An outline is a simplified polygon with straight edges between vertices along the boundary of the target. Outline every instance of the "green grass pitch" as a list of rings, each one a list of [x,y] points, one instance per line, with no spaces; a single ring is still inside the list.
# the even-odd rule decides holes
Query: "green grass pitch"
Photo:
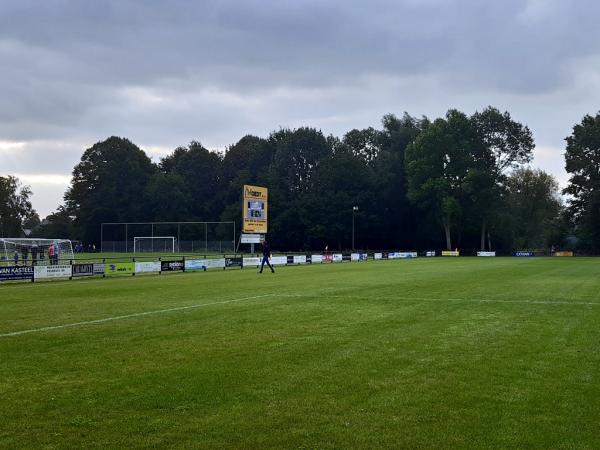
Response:
[[[276,275],[249,269],[187,274],[0,285],[0,448],[442,448],[600,448],[600,258],[424,258],[410,260],[278,268]]]

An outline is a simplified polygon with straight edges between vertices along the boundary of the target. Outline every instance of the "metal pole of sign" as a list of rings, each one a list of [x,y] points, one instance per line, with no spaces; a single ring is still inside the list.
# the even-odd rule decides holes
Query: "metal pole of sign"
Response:
[[[358,206],[353,206],[352,213],[352,249],[354,252],[355,248],[355,212],[358,211]]]

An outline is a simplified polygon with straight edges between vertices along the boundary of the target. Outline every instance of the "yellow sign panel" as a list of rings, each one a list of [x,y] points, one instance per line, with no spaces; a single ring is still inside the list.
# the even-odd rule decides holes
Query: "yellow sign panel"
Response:
[[[243,190],[243,233],[254,233],[267,234],[268,188],[249,185],[244,185]]]

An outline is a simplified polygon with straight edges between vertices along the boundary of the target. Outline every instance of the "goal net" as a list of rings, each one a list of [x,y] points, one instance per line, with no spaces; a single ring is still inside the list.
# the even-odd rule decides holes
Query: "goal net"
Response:
[[[70,240],[60,239],[0,238],[0,265],[8,266],[17,265],[46,265],[69,264],[74,258],[72,244]]]
[[[165,236],[159,237],[153,236],[151,237],[134,237],[134,253],[175,253],[175,242],[176,240],[174,236]]]

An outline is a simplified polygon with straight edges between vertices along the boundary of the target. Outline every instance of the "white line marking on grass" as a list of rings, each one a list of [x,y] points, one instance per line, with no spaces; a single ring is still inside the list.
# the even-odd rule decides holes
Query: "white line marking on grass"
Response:
[[[446,301],[451,302],[488,303],[509,303],[532,304],[539,304],[550,305],[554,304],[561,305],[600,305],[600,302],[570,301],[556,300],[558,301],[530,300],[513,300],[491,299],[476,299],[454,298],[434,298],[412,297],[390,296],[378,296],[375,298],[390,300],[397,300],[419,302],[419,301],[430,302],[442,302]],[[336,295],[325,295],[327,297],[332,298],[355,299],[370,299],[374,296],[363,296],[338,294]],[[324,294],[277,294],[281,297],[322,297]]]
[[[121,320],[131,318],[141,317],[150,315],[167,313],[177,311],[199,308],[207,306],[217,305],[244,301],[274,296],[277,294],[266,294],[264,295],[254,296],[228,300],[208,303],[169,308],[168,309],[156,310],[111,317],[100,319],[79,322],[31,329],[17,331],[0,334],[0,338],[5,337],[10,337],[39,332],[68,328],[105,323],[106,322]]]

